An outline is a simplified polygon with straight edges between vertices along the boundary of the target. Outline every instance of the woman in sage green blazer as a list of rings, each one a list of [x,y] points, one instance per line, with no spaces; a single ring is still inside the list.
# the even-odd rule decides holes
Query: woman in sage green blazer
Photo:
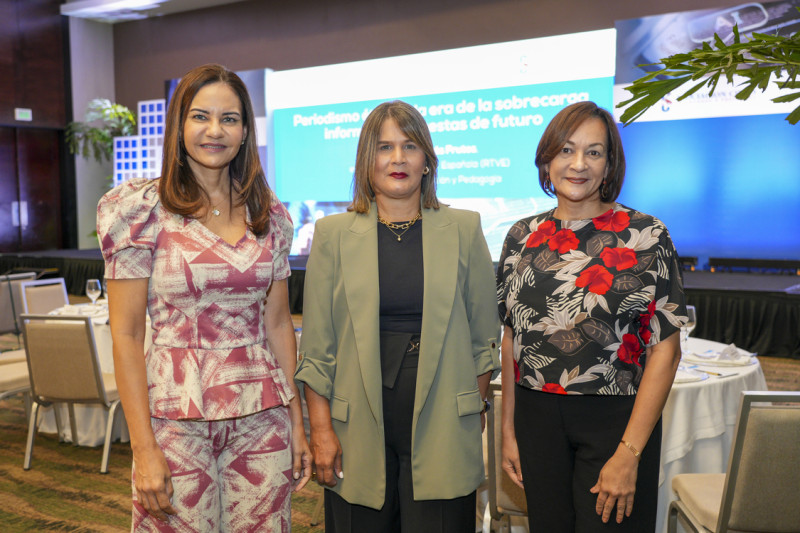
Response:
[[[326,487],[326,531],[474,531],[475,490],[484,477],[481,437],[489,380],[499,367],[498,354],[499,319],[493,310],[496,299],[492,263],[477,213],[440,206],[435,193],[437,160],[425,120],[413,107],[400,101],[379,105],[365,121],[358,147],[353,200],[349,212],[318,220],[306,271],[302,338],[296,380],[305,386],[317,480]]]

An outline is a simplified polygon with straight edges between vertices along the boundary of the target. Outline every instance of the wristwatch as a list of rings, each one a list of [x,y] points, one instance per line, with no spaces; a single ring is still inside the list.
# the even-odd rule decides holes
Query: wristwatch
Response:
[[[482,399],[483,405],[483,407],[479,414],[484,414],[491,410],[491,404],[489,400],[487,399]]]

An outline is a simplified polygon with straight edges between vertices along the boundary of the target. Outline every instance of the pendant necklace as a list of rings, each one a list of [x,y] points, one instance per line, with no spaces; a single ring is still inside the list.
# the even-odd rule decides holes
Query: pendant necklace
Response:
[[[413,219],[407,222],[403,223],[395,223],[386,221],[382,217],[378,216],[378,221],[389,229],[391,233],[396,236],[398,242],[402,241],[402,237],[415,223],[415,222],[421,218],[421,210]],[[399,234],[394,230],[401,230]]]

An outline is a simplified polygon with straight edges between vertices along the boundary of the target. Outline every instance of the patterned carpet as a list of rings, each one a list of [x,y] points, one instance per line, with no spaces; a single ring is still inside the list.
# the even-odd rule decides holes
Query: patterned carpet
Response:
[[[131,454],[129,444],[118,443],[112,444],[108,475],[99,474],[102,448],[74,447],[68,444],[59,444],[54,435],[36,435],[32,469],[26,472],[22,468],[27,427],[22,400],[17,396],[0,402],[0,530],[4,533],[18,533],[35,531],[88,532],[117,532],[128,531],[130,527],[130,476]],[[770,390],[800,390],[800,361],[780,358],[760,357]],[[318,485],[313,483],[292,498],[292,532],[302,533],[323,531],[322,526],[312,527],[310,521],[321,491]],[[17,348],[16,340],[12,335],[0,336],[0,350]]]
[[[108,475],[99,474],[102,448],[77,447],[57,441],[55,435],[40,434],[36,436],[31,470],[25,472],[22,468],[27,430],[23,401],[20,396],[0,401],[0,533],[20,533],[51,531],[83,533],[98,532],[122,532],[130,530],[130,473],[132,454],[128,443],[114,443],[111,448]],[[312,527],[310,522],[322,489],[315,482],[292,496],[292,531],[298,533],[323,532],[323,526]],[[17,339],[12,335],[0,335],[0,351],[18,348]]]
[[[37,531],[88,532],[121,532],[130,530],[130,479],[131,453],[129,444],[115,443],[111,449],[108,475],[99,474],[102,448],[77,447],[56,441],[55,435],[40,434],[36,437],[31,471],[22,470],[26,433],[26,426],[23,402],[18,397],[0,401],[0,530],[4,533],[19,533]],[[292,497],[292,531],[302,533],[323,531],[323,527],[310,527],[310,521],[321,490],[315,483]]]
[[[765,375],[769,390],[780,391],[800,391],[800,360],[774,357],[758,357],[760,363]]]

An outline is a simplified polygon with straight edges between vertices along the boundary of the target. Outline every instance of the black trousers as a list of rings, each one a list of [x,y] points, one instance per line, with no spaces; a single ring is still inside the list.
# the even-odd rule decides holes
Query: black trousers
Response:
[[[595,511],[597,496],[588,490],[596,484],[600,470],[616,450],[630,417],[635,396],[586,396],[551,394],[529,389],[516,385],[514,423],[519,450],[531,533],[572,533],[617,532],[646,533],[655,531],[661,440],[661,419],[657,424],[640,457],[632,515],[624,518],[621,524],[616,524],[616,509],[605,525]]]
[[[383,392],[383,403],[386,462],[386,488],[384,504],[380,510],[349,503],[336,493],[325,489],[325,531],[329,533],[475,533],[476,493],[449,500],[414,500],[411,466],[411,443],[412,421],[418,361],[418,344],[409,350],[409,336],[388,339],[382,334],[382,348],[392,349],[392,345],[401,341],[399,355],[402,360],[391,387],[384,383]],[[418,342],[417,336],[411,342]]]

